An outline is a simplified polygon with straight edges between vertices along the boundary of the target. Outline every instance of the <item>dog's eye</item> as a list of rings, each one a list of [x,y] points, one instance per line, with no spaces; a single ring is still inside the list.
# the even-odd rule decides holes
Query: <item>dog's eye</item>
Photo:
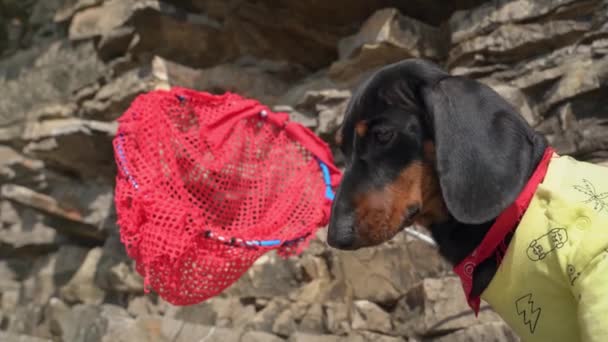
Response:
[[[379,130],[375,130],[373,134],[374,138],[379,144],[383,145],[387,144],[394,138],[395,134],[395,132],[391,130],[387,129],[377,129]]]

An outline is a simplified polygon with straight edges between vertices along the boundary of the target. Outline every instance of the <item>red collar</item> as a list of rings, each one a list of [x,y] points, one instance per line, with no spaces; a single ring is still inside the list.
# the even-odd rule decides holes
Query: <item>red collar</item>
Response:
[[[456,266],[453,270],[460,278],[469,305],[474,311],[477,316],[480,304],[480,298],[471,296],[473,280],[473,276],[475,269],[480,263],[493,256],[501,246],[503,254],[506,250],[504,240],[507,235],[515,229],[526,210],[538,186],[545,176],[552,156],[555,151],[549,146],[545,151],[542,159],[526,185],[516,200],[499,215],[478,247],[468,256]]]

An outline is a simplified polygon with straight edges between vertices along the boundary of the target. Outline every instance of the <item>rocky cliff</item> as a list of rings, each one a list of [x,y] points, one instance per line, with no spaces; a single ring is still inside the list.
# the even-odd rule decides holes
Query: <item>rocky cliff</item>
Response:
[[[323,229],[303,256],[284,260],[271,253],[261,259],[241,280],[221,296],[192,307],[173,307],[153,295],[144,295],[142,282],[119,240],[112,200],[114,165],[111,143],[116,127],[115,121],[138,93],[176,85],[220,93],[228,90],[259,99],[328,138],[334,133],[354,84],[375,67],[409,57],[424,57],[438,62],[455,74],[468,75],[491,86],[520,109],[523,116],[561,152],[594,162],[608,161],[608,1],[604,0],[412,0],[287,1],[251,0],[0,0],[0,273],[0,340],[89,342],[116,341],[328,341],[514,341],[518,339],[487,307],[476,320],[464,302],[459,284],[431,247],[402,235],[384,246],[354,253],[342,253],[326,248]]]

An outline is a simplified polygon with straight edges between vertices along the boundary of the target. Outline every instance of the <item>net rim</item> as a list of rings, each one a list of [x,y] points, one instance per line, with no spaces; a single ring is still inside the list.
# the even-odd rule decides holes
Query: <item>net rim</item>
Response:
[[[152,92],[175,98],[182,103],[192,97],[197,97],[197,102],[201,102],[201,98],[216,103],[233,100],[243,101],[244,105],[239,110],[243,111],[255,109],[256,113],[263,121],[273,125],[277,128],[284,130],[289,125],[295,125],[303,127],[298,123],[289,121],[288,114],[280,111],[274,112],[267,107],[252,99],[246,98],[231,92],[226,92],[222,94],[213,94],[180,87],[174,87],[169,90],[156,90]],[[204,237],[229,246],[246,248],[268,250],[286,248],[297,248],[299,244],[309,239],[313,234],[309,231],[294,237],[287,239],[272,238],[268,239],[246,239],[237,234],[223,235],[216,233],[209,229],[201,231]],[[127,157],[123,147],[125,132],[120,126],[113,143],[114,147],[117,165],[136,192],[140,186],[135,177],[129,170]],[[330,168],[327,162],[322,160],[322,156],[316,155],[304,146],[312,155],[320,169],[325,187],[324,198],[331,203],[335,196],[333,188],[336,182],[332,178]],[[290,140],[300,142],[293,135],[289,135]],[[314,225],[318,227],[321,222],[315,222]],[[241,118],[242,121],[251,116]],[[160,101],[168,99],[163,97]],[[142,94],[137,97],[147,96]],[[121,122],[122,117],[117,121]]]

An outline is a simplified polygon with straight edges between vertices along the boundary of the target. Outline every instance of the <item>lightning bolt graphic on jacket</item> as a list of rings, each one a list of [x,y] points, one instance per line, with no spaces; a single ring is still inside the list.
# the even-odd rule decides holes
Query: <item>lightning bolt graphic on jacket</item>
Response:
[[[524,324],[527,324],[530,328],[530,332],[534,333],[539,317],[541,313],[541,308],[534,308],[534,303],[532,300],[532,294],[530,293],[516,300],[516,309],[519,316],[523,315]]]

